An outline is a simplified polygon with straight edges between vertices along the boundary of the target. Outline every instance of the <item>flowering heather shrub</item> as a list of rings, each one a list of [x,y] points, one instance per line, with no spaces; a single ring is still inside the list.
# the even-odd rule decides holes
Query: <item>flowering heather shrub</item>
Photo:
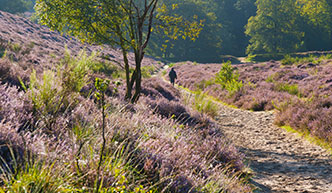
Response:
[[[153,110],[154,108],[154,111],[164,117],[170,117],[175,116],[173,117],[179,118],[182,116],[187,117],[189,116],[186,109],[180,102],[172,101],[167,100],[167,99],[162,98],[157,101],[154,101],[150,99],[147,99],[146,101]]]
[[[16,154],[22,156],[20,165],[8,163],[13,171],[17,171],[14,176],[9,171],[1,180],[0,192],[11,192],[39,190],[43,192],[94,192],[97,188],[101,192],[161,192],[193,192],[206,191],[250,192],[251,188],[237,180],[243,169],[243,155],[222,138],[219,128],[205,116],[190,112],[181,102],[180,94],[175,88],[157,79],[144,82],[143,94],[141,104],[129,105],[114,96],[113,89],[111,94],[106,94],[106,125],[105,129],[106,145],[100,169],[98,165],[102,142],[102,118],[101,111],[93,97],[89,93],[94,87],[85,84],[86,76],[85,62],[76,57],[72,66],[62,54],[65,41],[75,56],[83,46],[68,37],[64,37],[41,26],[33,24],[26,20],[1,12],[0,20],[4,27],[0,32],[2,38],[15,40],[11,46],[6,45],[8,50],[6,57],[0,60],[0,120],[0,145],[9,144]],[[118,51],[106,48],[102,52],[102,58],[116,63],[122,62]],[[21,77],[26,85],[30,85],[26,92],[20,92],[13,85],[20,86],[18,77]],[[165,118],[156,113],[152,113],[152,109],[147,107],[144,98],[152,104],[157,104],[156,108]],[[155,70],[162,65],[146,57],[144,64],[153,64]],[[7,149],[0,149],[7,162],[12,162]],[[50,132],[44,126],[49,117],[54,118],[54,123],[48,125]],[[96,77],[105,78],[105,72],[96,70],[101,74],[94,74],[90,80]],[[29,82],[29,76],[32,69],[36,70],[34,80]],[[86,45],[87,54],[99,48]],[[122,95],[124,86],[119,85],[118,92]],[[95,181],[102,181],[100,188],[95,186]],[[130,54],[129,59],[132,65],[135,58]],[[169,118],[174,114],[179,121]],[[55,65],[62,59],[62,66]],[[52,108],[61,103],[61,108]],[[42,79],[42,73],[49,72]],[[19,35],[23,30],[26,36]],[[189,123],[184,125],[182,119]],[[21,27],[15,21],[20,22]],[[194,120],[190,124],[188,120]]]
[[[189,190],[196,186],[203,187],[199,184],[204,184],[208,181],[205,180],[214,173],[213,169],[208,166],[211,164],[215,167],[219,167],[223,168],[230,163],[232,163],[232,168],[237,171],[243,169],[243,155],[238,152],[234,147],[232,147],[222,138],[220,133],[212,131],[212,128],[206,127],[196,130],[185,127],[184,128],[168,125],[165,121],[159,122],[154,121],[156,126],[148,129],[145,134],[152,137],[145,140],[141,140],[138,147],[145,147],[148,152],[153,152],[158,156],[150,160],[154,163],[154,170],[159,170],[160,179],[175,175],[177,180],[173,181],[170,187],[170,191],[179,192]],[[146,120],[156,120],[152,117]],[[216,180],[222,176],[218,176]],[[164,126],[159,125],[164,123]]]
[[[15,87],[11,87],[7,84],[2,84],[4,85],[0,85],[0,122],[6,123],[8,122],[14,125],[16,129],[22,129],[28,126],[26,123],[28,121],[32,118],[32,105],[27,96],[25,96],[23,92],[19,92],[17,88]]]
[[[332,143],[332,133],[331,135],[332,127],[332,98],[331,96],[327,98],[321,97],[316,97],[311,100],[306,102],[302,101],[293,102],[282,107],[279,111],[281,111],[277,115],[276,120],[277,125],[290,125],[292,128],[304,131],[305,132],[309,132],[313,135]]]
[[[27,74],[30,74],[28,70],[25,70],[21,67],[13,64],[10,60],[5,58],[3,59],[0,58],[0,82],[1,80],[2,84],[7,83],[11,85],[20,86],[21,86],[20,82],[20,78],[25,84],[29,79],[29,75]]]
[[[0,163],[0,168],[1,168],[6,171],[13,171],[13,170],[15,166],[15,161],[18,162],[22,161],[24,150],[24,143],[21,136],[17,133],[17,128],[12,124],[8,122],[4,124],[4,121],[0,121],[0,154],[1,158]],[[3,172],[1,169],[0,176]]]
[[[143,103],[127,108],[125,103],[115,98],[107,97],[106,140],[105,158],[101,165],[102,191],[121,190],[145,192],[149,190],[177,192],[193,192],[203,190],[207,191],[208,184],[214,183],[215,190],[251,192],[250,187],[242,184],[236,177],[243,169],[243,155],[223,139],[218,127],[204,117],[198,116],[198,123],[193,127],[181,125],[169,119],[162,119]],[[76,95],[77,105],[71,107],[71,111],[59,114],[56,118],[56,123],[52,125],[53,135],[45,134],[36,130],[31,133],[27,129],[17,133],[17,123],[14,118],[1,118],[8,122],[0,124],[0,134],[1,140],[11,144],[23,155],[28,151],[32,152],[34,158],[31,165],[27,157],[23,156],[23,167],[18,168],[19,175],[14,176],[8,175],[2,187],[5,191],[14,192],[20,188],[31,189],[31,181],[39,182],[35,188],[40,188],[44,191],[67,191],[78,190],[93,191],[97,173],[98,156],[101,146],[101,113],[93,99],[83,97]],[[154,101],[165,102],[164,106],[160,105],[163,114],[167,114],[169,106],[166,104],[173,103],[174,113],[180,120],[183,115],[192,117],[198,115],[190,115],[184,106],[180,102],[179,94],[177,90],[164,84],[155,80],[149,82],[156,86],[150,90],[150,94],[141,98]],[[6,107],[10,104],[14,105],[12,111],[19,114],[25,112],[19,109],[25,107],[27,112],[32,112],[32,104],[28,109],[20,99],[27,98],[29,93],[19,92],[14,88],[2,85],[0,90],[7,94],[0,96],[1,112],[1,117],[6,117],[10,113]],[[32,116],[31,119],[39,119]],[[53,183],[56,186],[48,186]],[[4,156],[8,157],[8,152]]]
[[[163,117],[168,118],[172,118],[180,123],[184,124],[197,125],[201,118],[198,114],[190,113],[189,111],[181,102],[181,96],[178,90],[173,87],[172,85],[168,84],[161,80],[156,78],[151,78],[143,82],[142,89],[143,99],[148,106],[156,113],[157,113]]]
[[[151,79],[144,80],[142,86],[142,94],[152,99],[158,98],[162,98],[162,97],[170,101],[179,101],[181,95],[179,91],[171,85],[166,83],[163,81],[157,78],[149,78]]]

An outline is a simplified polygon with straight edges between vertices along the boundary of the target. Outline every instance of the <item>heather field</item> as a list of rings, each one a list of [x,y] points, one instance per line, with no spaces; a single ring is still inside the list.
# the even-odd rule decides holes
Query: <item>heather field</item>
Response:
[[[0,152],[1,156],[0,167],[1,181],[0,192],[179,192],[251,192],[254,188],[249,183],[248,169],[244,162],[244,155],[223,136],[217,123],[205,114],[198,111],[183,102],[184,98],[179,91],[169,84],[157,78],[151,78],[151,73],[160,67],[162,63],[149,58],[143,61],[143,71],[142,96],[137,104],[129,104],[124,101],[124,75],[120,65],[122,61],[117,50],[79,44],[76,40],[66,37],[14,15],[0,12],[0,84]]]
[[[322,53],[317,52],[298,57],[286,56],[282,61],[271,61],[256,63],[230,64],[200,64],[189,62],[184,62],[175,64],[175,69],[178,74],[177,84],[195,91],[203,92],[216,98],[228,104],[234,105],[239,108],[255,111],[264,111],[275,110],[276,116],[275,123],[280,126],[291,126],[292,128],[319,138],[325,140],[332,145],[332,116],[332,97],[331,93],[332,85],[332,56],[330,52]]]
[[[51,192],[137,193],[168,192],[174,193],[191,192],[225,192],[229,193],[260,192],[331,192],[332,174],[332,161],[331,157],[332,141],[332,52],[317,51],[287,55],[280,61],[246,62],[239,58],[229,55],[221,56],[240,63],[201,64],[194,62],[165,63],[147,55],[162,50],[165,59],[176,57],[171,51],[177,46],[181,55],[186,55],[181,46],[172,43],[175,39],[198,39],[205,20],[187,21],[177,13],[173,17],[163,16],[167,11],[166,6],[148,5],[138,1],[130,1],[130,5],[119,4],[120,9],[106,17],[110,7],[92,4],[96,1],[73,1],[78,4],[62,1],[40,1],[36,5],[37,14],[31,17],[63,32],[52,31],[48,28],[16,15],[0,11],[0,192],[26,192],[30,193]],[[156,44],[156,36],[151,38],[152,47],[147,47],[150,33],[161,30],[172,38],[170,45]],[[169,67],[173,67],[177,74],[175,87],[168,82]],[[290,131],[295,129],[305,136],[310,136],[324,148],[303,139]],[[152,26],[155,17],[166,26],[159,29]],[[134,23],[137,16],[139,31],[135,28],[122,31]],[[64,9],[65,6],[78,6],[77,12]],[[146,12],[139,17],[141,10],[133,5],[137,2]],[[52,11],[54,7],[64,10],[64,15]],[[185,5],[172,4],[172,10]],[[100,19],[99,13],[103,16],[99,22],[91,23],[93,19]],[[247,60],[254,61],[254,55],[249,55]],[[237,7],[247,6],[237,1]],[[138,15],[133,15],[129,9],[136,11]],[[81,40],[65,34],[71,33]],[[119,12],[130,16],[119,16]],[[177,23],[179,28],[172,29]],[[102,4],[109,1],[97,1]],[[209,14],[209,18],[217,17]]]

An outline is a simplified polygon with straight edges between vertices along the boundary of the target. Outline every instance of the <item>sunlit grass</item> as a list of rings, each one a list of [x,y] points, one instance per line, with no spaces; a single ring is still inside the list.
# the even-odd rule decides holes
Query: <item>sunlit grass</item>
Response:
[[[311,143],[315,144],[329,151],[331,154],[332,156],[332,144],[324,140],[310,134],[310,132],[306,131],[300,131],[295,129],[290,126],[281,126],[281,128],[285,129],[287,132],[294,133],[303,138]]]

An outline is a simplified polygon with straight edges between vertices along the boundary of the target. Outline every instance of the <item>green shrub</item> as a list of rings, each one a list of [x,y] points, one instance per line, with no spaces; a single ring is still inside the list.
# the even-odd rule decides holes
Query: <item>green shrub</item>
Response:
[[[38,80],[36,73],[34,70],[30,76],[29,95],[29,96],[32,101],[35,110],[43,116],[47,116],[49,114],[55,114],[57,110],[62,106],[58,103],[62,100],[57,99],[59,98],[57,97],[61,95],[61,92],[59,82],[54,72],[50,70],[43,72],[43,76],[42,80]]]
[[[301,58],[298,58],[298,59],[297,63],[301,64],[302,63],[310,63],[319,64],[320,62],[321,61],[317,59],[319,58],[317,57],[312,54],[309,55],[309,56]]]
[[[274,73],[269,76],[264,80],[269,83],[274,83],[282,73],[278,72],[277,72],[275,73]]]
[[[231,95],[240,90],[243,86],[243,85],[242,81],[239,81],[239,74],[238,72],[234,72],[234,68],[232,67],[230,62],[227,62],[223,64],[220,71],[216,74],[215,78],[215,82],[218,84],[220,84],[222,89],[226,89]]]
[[[0,58],[3,58],[1,59],[6,58],[7,54],[7,49],[3,50],[0,50]]]
[[[281,92],[286,92],[292,95],[298,95],[296,96],[301,97],[301,92],[300,92],[297,84],[291,84],[280,82],[276,82],[274,86],[274,90]]]
[[[321,58],[324,59],[332,59],[332,54],[328,54],[326,55],[322,55]]]
[[[70,106],[74,106],[77,102],[76,99],[80,92],[83,87],[87,84],[88,80],[88,74],[90,67],[93,63],[95,56],[91,55],[89,58],[83,51],[75,58],[71,57],[67,51],[65,57],[61,64],[58,67],[56,72],[50,70],[44,71],[43,75],[40,80],[34,70],[30,76],[30,83],[28,88],[22,83],[23,88],[27,91],[33,105],[35,115],[41,119],[45,125],[44,126],[51,130],[53,124],[58,114],[68,110]]]
[[[296,57],[297,58],[292,57],[288,54],[284,56],[284,57],[281,61],[282,64],[285,65],[291,65],[296,63],[300,60]]]
[[[170,68],[174,67],[175,63],[171,63],[168,65],[169,67]]]
[[[7,47],[7,46],[5,41],[1,39],[0,40],[0,57],[1,59],[6,51]]]
[[[16,43],[9,45],[11,46],[11,50],[12,50],[16,53],[21,52],[19,51],[23,48],[22,47],[20,44]]]
[[[93,71],[98,73],[102,73],[108,76],[113,78],[114,79],[125,79],[125,73],[120,67],[115,64],[111,63],[106,63],[98,62],[93,65],[92,68]]]
[[[63,91],[65,94],[73,92],[80,92],[81,89],[87,84],[88,80],[88,76],[87,76],[90,69],[95,63],[94,62],[96,56],[94,52],[91,56],[87,56],[87,54],[83,51],[75,58],[70,56],[70,53],[67,51],[65,55],[65,58],[58,71],[58,75],[60,78],[62,83],[63,89]]]
[[[230,81],[229,82],[226,86],[225,88],[229,93],[230,97],[231,96],[240,90],[243,86],[243,85],[242,81],[239,81],[234,79]]]
[[[250,54],[249,54],[246,59],[247,62],[255,62],[256,61],[255,58],[256,60],[256,55]]]
[[[141,69],[141,73],[143,78],[150,78],[153,72],[156,70],[154,66],[143,66]]]

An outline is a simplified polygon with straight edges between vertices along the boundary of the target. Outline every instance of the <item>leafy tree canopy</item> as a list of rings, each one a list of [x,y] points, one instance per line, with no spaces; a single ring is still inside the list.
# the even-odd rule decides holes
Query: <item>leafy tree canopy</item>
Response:
[[[247,53],[285,53],[310,50],[328,50],[332,49],[332,38],[331,34],[332,28],[332,5],[331,1],[325,0],[257,0],[256,3],[257,7],[257,11],[256,15],[250,18],[246,27],[246,33],[250,38],[250,43],[247,49]]]
[[[226,55],[230,54],[239,56],[245,54],[245,49],[248,43],[248,38],[244,33],[244,26],[250,16],[254,15],[256,11],[255,0],[185,0],[168,0],[166,6],[171,7],[171,4],[177,4],[179,8],[175,10],[177,14],[181,14],[184,18],[190,18],[192,13],[196,14],[199,20],[204,20],[204,28],[195,42],[192,42],[187,39],[180,39],[176,41],[169,41],[162,36],[162,34],[155,34],[152,38],[152,43],[149,48],[149,54],[168,60],[173,61],[190,60],[200,62],[220,62],[222,59],[222,55]],[[167,44],[167,49],[162,51],[156,47],[161,43]]]
[[[301,39],[304,35],[298,28],[296,24],[298,23],[297,11],[295,7],[295,0],[256,0],[257,10],[257,14],[249,19],[246,28],[246,34],[251,37],[250,44],[247,49],[247,53],[258,53],[263,52],[272,53],[287,52],[291,50],[297,50],[301,45]]]

